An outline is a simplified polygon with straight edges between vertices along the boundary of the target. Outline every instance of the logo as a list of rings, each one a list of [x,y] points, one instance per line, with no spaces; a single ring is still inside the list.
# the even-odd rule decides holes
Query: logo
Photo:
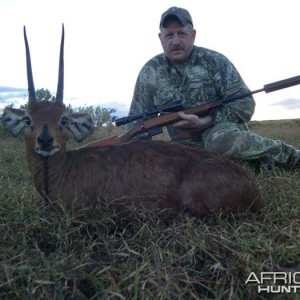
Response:
[[[258,276],[255,272],[251,272],[246,281],[245,282],[246,285],[251,284],[257,284],[257,289],[258,293],[280,294],[287,293],[294,294],[300,292],[300,271],[298,272],[261,272]]]

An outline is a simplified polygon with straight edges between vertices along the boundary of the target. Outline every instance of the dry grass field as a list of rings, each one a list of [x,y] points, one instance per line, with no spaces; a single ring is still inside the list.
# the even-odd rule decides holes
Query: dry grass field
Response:
[[[14,139],[0,126],[0,299],[236,299],[300,299],[300,288],[288,292],[273,294],[258,291],[258,284],[254,282],[245,283],[252,271],[259,277],[262,272],[286,272],[280,274],[297,274],[300,270],[300,171],[291,171],[280,169],[255,175],[251,167],[245,166],[257,180],[266,204],[263,210],[251,215],[226,217],[220,214],[201,219],[187,214],[174,215],[171,211],[163,211],[157,215],[147,211],[133,211],[119,212],[109,208],[86,210],[67,209],[61,205],[55,208],[44,202],[34,189],[33,182],[26,163],[24,142],[22,138]],[[250,126],[252,131],[271,138],[283,140],[300,148],[300,120],[252,122]],[[300,282],[300,273],[296,279]],[[90,139],[100,138],[96,135]]]

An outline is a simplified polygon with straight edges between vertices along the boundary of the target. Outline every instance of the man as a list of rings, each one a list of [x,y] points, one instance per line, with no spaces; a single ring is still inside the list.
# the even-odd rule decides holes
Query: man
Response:
[[[146,63],[141,70],[137,79],[129,114],[133,115],[146,111],[152,111],[160,107],[171,104],[180,100],[184,108],[196,106],[204,103],[250,92],[234,65],[223,55],[215,51],[194,45],[196,34],[191,16],[185,8],[171,7],[161,16],[159,36],[164,53],[157,55]],[[255,103],[252,96],[247,96],[233,102],[226,104],[205,116],[188,115],[182,112],[178,113],[182,120],[167,127],[168,132],[172,142],[195,146],[219,153],[231,159],[238,160],[259,161],[270,165],[274,162],[285,167],[296,168],[300,166],[300,151],[281,141],[276,141],[262,137],[248,131],[247,123],[254,113]]]

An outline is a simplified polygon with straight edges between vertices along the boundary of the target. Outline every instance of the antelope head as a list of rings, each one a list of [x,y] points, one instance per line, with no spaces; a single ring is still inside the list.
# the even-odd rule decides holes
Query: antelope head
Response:
[[[24,27],[24,35],[26,54],[28,89],[28,105],[26,110],[10,108],[5,108],[2,119],[3,124],[10,129],[13,135],[17,137],[24,128],[25,138],[27,144],[27,148],[33,149],[39,156],[48,157],[53,155],[61,150],[65,150],[67,140],[70,132],[72,133],[76,141],[81,141],[93,132],[93,124],[91,116],[87,114],[78,113],[68,114],[63,103],[64,75],[64,26],[62,26],[62,34],[60,50],[59,67],[58,81],[56,97],[56,101],[37,101],[36,96],[33,79],[31,61],[25,26]]]

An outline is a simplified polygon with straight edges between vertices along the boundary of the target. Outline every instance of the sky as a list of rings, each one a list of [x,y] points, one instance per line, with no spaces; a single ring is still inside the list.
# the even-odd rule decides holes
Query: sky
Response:
[[[87,105],[93,105],[117,109],[118,116],[127,116],[136,79],[141,68],[152,57],[162,52],[158,34],[161,14],[171,6],[185,7],[191,13],[197,34],[195,44],[207,48],[220,52],[229,58],[237,68],[245,82],[252,91],[262,88],[265,84],[300,75],[300,40],[299,36],[300,20],[299,14],[300,4],[299,0],[168,0],[153,1],[133,0],[111,0],[107,1],[93,0],[0,0],[0,109],[13,102],[16,106],[27,101],[23,99],[27,94],[27,84],[23,28],[25,24],[30,48],[34,80],[36,89],[44,88],[50,90],[52,94],[56,93],[58,70],[58,61],[62,22],[65,28],[65,71],[64,102],[75,107]],[[257,104],[253,120],[263,120],[300,118],[300,84],[293,87],[267,94],[263,92],[254,95]]]

